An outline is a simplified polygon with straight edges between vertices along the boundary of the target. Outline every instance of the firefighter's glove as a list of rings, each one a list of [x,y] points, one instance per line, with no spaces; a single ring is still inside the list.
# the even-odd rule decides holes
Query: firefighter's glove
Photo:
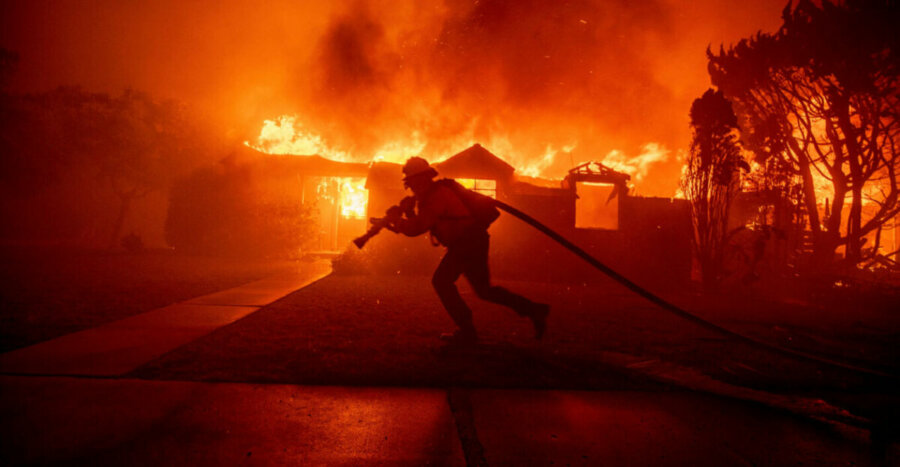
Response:
[[[386,214],[386,219],[391,220],[398,219],[402,218],[403,214],[403,210],[400,206],[394,205],[387,209]]]
[[[415,216],[415,211],[416,201],[415,197],[411,196],[407,196],[400,201],[399,206],[402,212],[409,218]]]
[[[395,205],[390,207],[386,212],[384,219],[386,223],[387,228],[392,231],[397,232],[402,221],[403,215],[403,211],[399,206]]]

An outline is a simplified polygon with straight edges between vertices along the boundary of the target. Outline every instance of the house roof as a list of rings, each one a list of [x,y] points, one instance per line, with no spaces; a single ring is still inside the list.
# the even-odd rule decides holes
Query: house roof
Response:
[[[434,166],[441,176],[455,178],[471,178],[505,180],[511,178],[515,170],[512,166],[507,163],[477,143],[472,146],[440,163],[434,164]]]
[[[614,170],[599,162],[591,161],[579,165],[569,170],[569,175],[565,178],[577,181],[602,182],[623,184],[631,178],[628,174]]]
[[[240,159],[252,161],[262,166],[278,171],[282,171],[310,176],[355,177],[366,177],[368,172],[368,163],[362,163],[344,162],[327,159],[318,155],[273,155],[264,153],[242,145],[235,153]]]

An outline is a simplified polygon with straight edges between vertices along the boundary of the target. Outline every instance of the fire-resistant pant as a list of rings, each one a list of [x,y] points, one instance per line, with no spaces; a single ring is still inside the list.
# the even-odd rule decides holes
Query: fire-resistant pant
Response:
[[[465,236],[448,248],[433,276],[432,283],[443,305],[453,320],[462,331],[474,331],[471,309],[462,299],[455,284],[460,275],[464,275],[471,285],[478,297],[487,301],[505,306],[522,316],[530,316],[537,304],[531,300],[500,287],[491,284],[488,262],[489,236],[485,230]]]

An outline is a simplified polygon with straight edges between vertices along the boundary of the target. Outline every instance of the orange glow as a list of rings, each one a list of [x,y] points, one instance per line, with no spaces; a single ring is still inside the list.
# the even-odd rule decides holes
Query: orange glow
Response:
[[[255,143],[244,141],[245,145],[262,152],[270,154],[291,155],[318,155],[332,160],[344,162],[357,162],[380,161],[401,163],[410,157],[420,155],[426,145],[418,133],[414,132],[408,139],[392,141],[386,143],[367,157],[356,155],[328,144],[322,136],[304,126],[297,115],[283,115],[273,120],[265,120]]]
[[[74,85],[106,92],[136,89],[182,101],[208,117],[209,129],[261,147],[246,131],[267,118],[266,139],[286,130],[289,134],[261,146],[271,153],[314,154],[337,160],[398,162],[414,154],[435,162],[478,142],[518,169],[520,175],[560,178],[579,161],[598,160],[615,149],[626,159],[640,154],[641,146],[653,141],[667,148],[685,148],[689,142],[688,115],[689,104],[708,87],[705,47],[731,43],[756,32],[777,30],[785,1],[737,2],[700,2],[687,7],[667,1],[648,9],[642,2],[575,2],[563,9],[546,2],[470,2],[442,2],[424,7],[418,2],[275,2],[262,9],[254,1],[236,0],[211,10],[203,3],[162,0],[151,2],[101,2],[87,10],[78,2],[62,2],[50,10],[32,2],[13,2],[5,11],[4,46],[23,57],[7,83],[12,92],[32,92]],[[670,195],[677,187],[678,163],[657,163],[634,183],[645,194]],[[273,117],[284,114],[300,116],[291,122]]]
[[[618,229],[618,217],[619,197],[611,197],[615,189],[614,185],[610,184],[586,182],[577,182],[576,189],[578,195],[575,206],[576,210],[575,223],[575,228],[613,230]]]
[[[331,148],[319,135],[304,129],[301,123],[297,121],[297,116],[284,115],[274,120],[265,120],[256,143],[245,142],[244,144],[259,151],[271,154],[292,155],[319,155],[326,158],[339,161],[346,161],[350,160],[347,153]]]
[[[616,150],[610,151],[601,162],[605,165],[617,171],[626,173],[631,175],[634,182],[639,182],[646,177],[651,167],[656,164],[667,161],[671,152],[660,143],[646,143],[641,149],[641,153],[637,156],[633,157],[628,157],[620,151]]]
[[[340,187],[340,212],[343,217],[347,218],[364,219],[366,214],[368,199],[368,192],[365,188],[365,178],[343,178]]]
[[[375,151],[374,156],[372,158],[373,161],[380,161],[398,163],[404,163],[408,158],[421,155],[426,145],[425,141],[421,140],[420,135],[414,132],[410,140],[406,141],[393,141],[386,144],[379,149]]]
[[[272,120],[265,120],[255,142],[245,141],[245,145],[265,153],[288,155],[318,155],[332,160],[346,162],[365,162],[378,161],[402,163],[410,157],[421,156],[432,162],[439,161],[478,142],[470,135],[462,135],[455,138],[448,145],[445,140],[442,144],[448,151],[437,155],[428,153],[429,143],[417,132],[413,132],[410,136],[386,142],[371,154],[354,152],[330,145],[320,134],[304,125],[297,115],[284,115]],[[528,156],[528,151],[517,148],[509,137],[502,135],[493,135],[483,140],[483,145],[515,168],[518,175],[536,178],[552,178],[553,168],[563,167],[567,169],[576,165],[573,153],[579,146],[577,140],[561,146],[546,144],[541,156],[533,158]],[[653,166],[668,161],[671,151],[661,144],[652,142],[643,145],[639,155],[630,157],[620,150],[611,150],[602,161],[613,169],[630,174],[635,182],[642,181]],[[359,202],[347,202],[359,206]],[[342,192],[351,193],[350,188]]]
[[[813,159],[813,168],[811,172],[817,204],[820,208],[821,214],[825,215],[825,208],[826,200],[833,205],[835,198],[834,184],[823,160],[815,159],[816,152],[810,149],[810,155]],[[827,132],[826,120],[817,116],[808,117],[810,128],[806,129],[801,118],[793,115],[792,120],[794,129],[792,136],[799,140],[816,140],[826,155],[831,154],[830,141]],[[874,178],[863,186],[862,205],[870,205],[883,196],[880,184]],[[844,201],[848,203],[853,193],[849,189],[844,195]],[[847,173],[848,167],[844,165],[839,169]],[[833,162],[833,157],[824,158]]]
[[[546,149],[542,157],[532,162],[525,162],[519,167],[517,167],[517,173],[531,177],[539,177],[543,175],[544,170],[555,162],[558,154],[562,153],[566,155],[571,159],[571,154],[577,146],[577,142],[564,146],[558,150],[551,145],[547,145]]]
[[[337,177],[322,177],[316,188],[316,196],[319,201],[329,204],[337,203],[336,207],[342,218],[349,219],[364,219],[366,215],[368,202],[368,192],[365,188],[365,178]]]
[[[496,199],[497,195],[496,180],[480,179],[461,179],[456,179],[460,184],[466,188]]]

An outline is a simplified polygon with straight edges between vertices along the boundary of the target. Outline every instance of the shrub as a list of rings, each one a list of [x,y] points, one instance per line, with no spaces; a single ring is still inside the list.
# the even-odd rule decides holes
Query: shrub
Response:
[[[262,184],[248,167],[223,165],[197,170],[175,184],[171,192],[166,223],[166,241],[177,250],[193,253],[227,256],[297,258],[313,236],[315,208],[302,205],[298,197],[277,197],[257,188]]]

